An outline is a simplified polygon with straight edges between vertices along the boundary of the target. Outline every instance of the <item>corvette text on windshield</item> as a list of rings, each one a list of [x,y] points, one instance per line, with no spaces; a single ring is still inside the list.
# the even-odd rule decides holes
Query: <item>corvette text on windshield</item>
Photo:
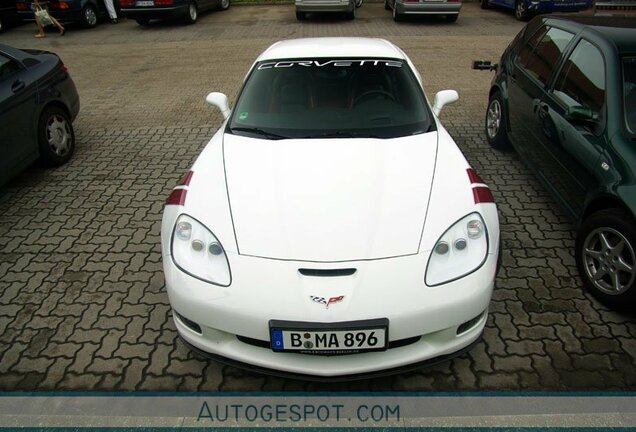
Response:
[[[257,69],[259,70],[275,68],[289,68],[295,66],[314,67],[323,67],[327,66],[344,67],[361,66],[366,65],[396,67],[402,67],[402,62],[398,61],[371,59],[366,59],[346,60],[338,59],[336,60],[302,60],[286,61],[266,62],[259,65]]]

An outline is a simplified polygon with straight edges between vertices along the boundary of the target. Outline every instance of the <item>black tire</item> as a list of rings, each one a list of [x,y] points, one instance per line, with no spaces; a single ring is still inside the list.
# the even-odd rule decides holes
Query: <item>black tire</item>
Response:
[[[190,1],[188,5],[188,9],[186,13],[186,15],[184,19],[184,22],[189,25],[196,23],[196,22],[198,18],[198,7],[196,2],[192,1]]]
[[[385,0],[384,3],[384,9],[388,11],[389,10],[391,10],[391,7],[389,3],[389,0]]]
[[[346,17],[349,20],[354,20],[356,15],[356,10],[355,3],[351,11],[347,12]]]
[[[487,140],[490,146],[497,150],[503,150],[510,147],[506,129],[507,123],[507,115],[504,103],[501,95],[499,91],[495,91],[490,98],[489,101],[486,113],[485,124],[485,132]]]
[[[489,9],[490,6],[489,5],[488,0],[480,0],[480,7],[483,9]]]
[[[302,21],[306,19],[306,13],[304,12],[296,11],[296,17],[298,21]]]
[[[452,14],[450,15],[446,15],[446,20],[450,23],[456,22],[459,16],[459,14]]]
[[[75,139],[73,127],[69,117],[64,110],[56,106],[48,106],[41,114],[38,126],[38,142],[40,157],[43,163],[48,166],[58,166],[64,164],[71,158],[75,148]]]
[[[621,209],[605,209],[592,214],[584,221],[579,230],[576,241],[575,257],[579,273],[588,291],[602,303],[613,309],[620,310],[632,310],[636,304],[636,232],[635,223],[631,215]]]
[[[97,11],[94,5],[88,4],[82,9],[82,25],[87,28],[93,28],[97,26],[98,22],[98,18]]]
[[[397,12],[396,0],[394,0],[392,4],[392,16],[394,21],[397,22],[401,21],[402,19],[402,15]]]
[[[136,19],[137,24],[141,26],[145,27],[149,26],[150,20],[146,18],[140,18]]]
[[[358,8],[362,6],[363,2],[363,0],[355,0],[355,7]]]
[[[218,9],[219,10],[224,11],[222,10],[226,10],[230,8],[230,0],[219,0]]]
[[[516,0],[515,5],[515,11],[514,9],[515,18],[520,21],[528,21],[530,17],[530,14],[528,10],[524,0]]]

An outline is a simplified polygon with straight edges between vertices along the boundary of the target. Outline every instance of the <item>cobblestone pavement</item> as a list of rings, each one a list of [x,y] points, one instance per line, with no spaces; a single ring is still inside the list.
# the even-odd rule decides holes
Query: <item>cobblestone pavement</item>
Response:
[[[513,153],[497,153],[487,146],[482,130],[490,73],[469,70],[473,58],[496,59],[521,27],[508,12],[482,11],[476,3],[466,3],[457,24],[425,19],[395,24],[380,3],[365,3],[354,22],[328,17],[297,23],[292,5],[232,7],[229,11],[204,14],[194,26],[159,24],[143,29],[131,20],[90,30],[71,28],[64,39],[53,33],[43,40],[33,39],[34,27],[31,23],[2,34],[0,42],[26,48],[41,48],[59,52],[75,80],[83,102],[76,125],[78,149],[68,165],[51,170],[34,166],[0,189],[0,390],[150,390],[154,391],[403,390],[553,390],[636,389],[636,319],[606,310],[582,290],[573,257],[573,227],[556,204]],[[429,97],[442,88],[458,89],[462,101],[445,109],[441,117],[473,166],[491,186],[499,205],[504,246],[504,266],[499,276],[483,341],[466,355],[430,369],[380,379],[327,385],[262,376],[201,359],[189,352],[177,338],[163,282],[159,241],[160,219],[164,199],[222,121],[218,112],[203,103],[207,92],[220,89],[234,98],[246,71],[257,54],[276,39],[331,35],[377,36],[391,39],[410,55],[425,78]]]

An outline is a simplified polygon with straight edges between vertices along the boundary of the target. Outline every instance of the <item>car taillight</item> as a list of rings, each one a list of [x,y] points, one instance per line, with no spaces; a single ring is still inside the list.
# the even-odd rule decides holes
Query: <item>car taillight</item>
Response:
[[[70,8],[69,4],[65,2],[53,2],[49,3],[49,8],[53,10],[65,10]]]
[[[16,4],[16,8],[17,10],[26,11],[28,10],[28,7],[26,3],[17,2]]]
[[[169,6],[174,4],[174,0],[155,0],[155,5],[158,6]]]
[[[120,0],[120,7],[131,7],[133,5],[134,1],[132,0]]]
[[[68,69],[63,62],[61,65],[61,69],[67,74],[69,73],[68,70]]]

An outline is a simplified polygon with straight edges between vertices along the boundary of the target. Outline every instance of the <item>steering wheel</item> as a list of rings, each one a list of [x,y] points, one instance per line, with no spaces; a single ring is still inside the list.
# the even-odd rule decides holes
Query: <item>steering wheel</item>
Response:
[[[381,95],[388,99],[393,100],[391,101],[396,101],[395,96],[387,91],[378,89],[374,89],[365,92],[360,95],[354,99],[352,106],[355,106],[361,102],[361,100],[368,98],[369,96],[376,95]]]

